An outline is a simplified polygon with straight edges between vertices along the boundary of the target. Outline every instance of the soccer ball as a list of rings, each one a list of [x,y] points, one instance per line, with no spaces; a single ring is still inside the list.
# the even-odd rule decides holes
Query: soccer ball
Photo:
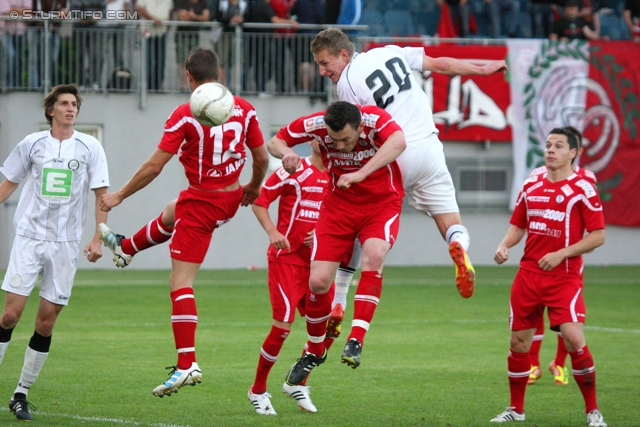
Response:
[[[193,116],[201,123],[207,126],[219,126],[226,122],[232,115],[234,107],[234,101],[233,94],[224,86],[218,83],[204,83],[197,88],[191,95],[190,100],[190,109]]]

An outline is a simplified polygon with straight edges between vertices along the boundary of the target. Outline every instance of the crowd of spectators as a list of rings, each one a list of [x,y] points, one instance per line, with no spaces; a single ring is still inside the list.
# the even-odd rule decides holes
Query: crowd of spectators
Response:
[[[419,36],[501,38],[509,37],[567,39],[632,39],[640,43],[640,0],[0,0],[0,16],[23,14],[27,11],[98,11],[123,11],[133,15],[118,15],[120,19],[96,20],[90,14],[74,20],[51,20],[46,38],[42,20],[0,20],[0,88],[42,88],[46,75],[50,87],[59,83],[75,82],[84,89],[106,89],[110,73],[126,70],[134,61],[132,51],[143,43],[146,49],[146,87],[153,91],[164,90],[166,57],[175,57],[179,81],[173,89],[188,90],[184,68],[187,52],[199,45],[212,45],[221,56],[221,81],[230,84],[236,74],[242,75],[244,90],[266,92],[268,84],[276,85],[270,92],[312,92],[322,85],[309,50],[309,44],[316,30],[301,29],[298,24],[368,24],[369,30],[351,33],[363,36]],[[285,29],[245,28],[243,71],[237,74],[233,68],[233,36],[236,24],[275,23],[290,25]],[[216,21],[224,25],[212,31],[187,24],[171,29],[166,22],[170,20],[196,22]],[[442,19],[451,19],[453,34],[438,34]],[[146,21],[142,35],[130,20],[129,16]],[[172,40],[175,55],[168,55],[170,29],[175,36]],[[45,41],[50,63],[45,64]]]

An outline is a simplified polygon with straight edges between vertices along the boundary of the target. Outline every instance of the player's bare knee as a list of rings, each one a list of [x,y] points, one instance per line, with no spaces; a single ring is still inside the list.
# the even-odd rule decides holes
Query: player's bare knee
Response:
[[[331,286],[332,280],[332,277],[311,276],[309,283],[309,287],[312,292],[316,294],[324,294],[328,292]]]
[[[13,329],[18,323],[21,317],[22,313],[17,311],[10,308],[6,308],[3,312],[0,321],[0,326],[4,329]]]
[[[528,352],[531,346],[531,340],[526,337],[522,335],[516,334],[512,334],[510,342],[510,350],[516,352],[525,353],[523,352]]]

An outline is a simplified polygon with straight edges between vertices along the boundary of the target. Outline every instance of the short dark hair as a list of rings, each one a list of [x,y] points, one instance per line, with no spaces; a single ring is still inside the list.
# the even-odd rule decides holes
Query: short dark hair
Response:
[[[329,105],[325,112],[324,117],[325,125],[329,127],[333,131],[339,132],[343,130],[348,123],[356,130],[362,121],[362,116],[359,108],[354,104],[344,101],[336,101]]]
[[[82,99],[79,94],[79,89],[73,84],[64,84],[53,87],[44,99],[43,103],[44,109],[44,114],[47,121],[52,126],[52,118],[50,114],[58,97],[63,94],[71,94],[75,96],[78,110],[79,113],[81,107]]]
[[[578,0],[567,0],[564,7],[566,8],[569,7],[575,7],[579,8],[580,6]]]
[[[326,49],[332,56],[339,56],[340,52],[344,49],[348,52],[350,58],[355,53],[355,47],[344,32],[335,28],[328,28],[317,34],[310,45],[310,49],[313,54],[316,54]]]
[[[186,69],[197,83],[201,83],[209,81],[217,81],[219,76],[219,59],[217,54],[213,50],[208,48],[199,47],[190,51],[185,66]]]
[[[553,134],[560,135],[565,135],[569,144],[569,148],[578,151],[579,147],[578,137],[571,131],[566,127],[561,128],[556,128],[552,129],[549,135]],[[572,165],[576,159],[577,155],[571,161]]]
[[[582,135],[580,131],[576,128],[572,126],[565,126],[564,128],[568,130],[575,135],[578,141],[578,151],[582,146]]]

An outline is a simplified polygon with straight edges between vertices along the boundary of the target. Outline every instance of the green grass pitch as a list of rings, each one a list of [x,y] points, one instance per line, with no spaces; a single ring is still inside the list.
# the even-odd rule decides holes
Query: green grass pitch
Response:
[[[516,269],[509,267],[478,267],[475,296],[468,300],[461,299],[452,281],[453,267],[408,268],[386,268],[383,294],[364,346],[361,366],[354,371],[338,361],[350,323],[343,325],[343,336],[333,347],[325,364],[315,369],[309,381],[312,399],[320,411],[316,414],[301,413],[294,401],[280,392],[285,373],[299,356],[307,335],[303,319],[297,319],[268,381],[277,417],[257,416],[245,395],[254,378],[259,349],[270,327],[271,317],[265,271],[215,270],[201,271],[195,285],[199,319],[196,341],[198,362],[203,370],[203,383],[162,399],[152,396],[151,390],[167,378],[164,367],[175,364],[176,357],[171,329],[167,271],[101,270],[79,271],[70,304],[61,314],[54,332],[50,355],[28,398],[36,407],[33,426],[322,426],[432,426],[453,427],[490,426],[489,420],[509,405],[506,359],[509,345],[508,316],[509,288]],[[640,266],[585,269],[585,295],[587,307],[586,337],[597,367],[599,405],[610,427],[640,427]],[[527,390],[526,421],[516,425],[524,427],[553,427],[586,426],[583,401],[572,377],[568,387],[556,386],[546,367],[555,354],[556,335],[547,329],[541,352],[542,378]],[[22,425],[6,408],[17,382],[38,302],[36,290],[30,301],[0,368],[0,426]],[[352,315],[354,287],[350,291],[347,319]]]

